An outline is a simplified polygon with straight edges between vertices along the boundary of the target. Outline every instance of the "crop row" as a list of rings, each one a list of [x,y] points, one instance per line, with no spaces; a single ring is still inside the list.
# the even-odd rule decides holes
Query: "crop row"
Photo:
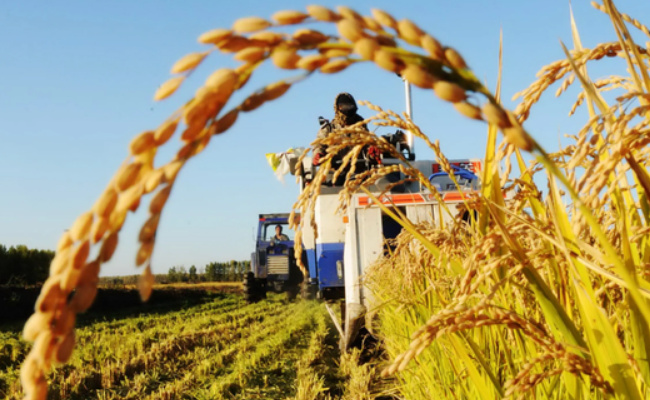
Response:
[[[254,333],[255,341],[275,330],[279,330],[288,318],[293,305],[285,306],[278,300],[265,301],[252,305],[245,305],[239,296],[232,295],[224,299],[195,306],[184,310],[150,316],[141,316],[113,321],[101,321],[78,330],[78,347],[70,363],[55,370],[49,377],[50,385],[49,398],[140,398],[146,393],[152,393],[169,382],[178,380],[182,371],[196,367],[197,361],[219,357],[226,363],[238,349],[234,346]],[[4,332],[1,343],[0,360],[5,360],[0,374],[0,397],[17,398],[20,394],[18,379],[18,365],[30,348],[19,337],[19,332]]]

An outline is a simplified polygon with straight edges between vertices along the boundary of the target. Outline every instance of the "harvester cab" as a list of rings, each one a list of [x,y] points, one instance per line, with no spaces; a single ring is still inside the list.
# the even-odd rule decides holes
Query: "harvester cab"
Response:
[[[293,299],[298,293],[303,277],[295,258],[294,249],[294,233],[289,227],[290,213],[278,213],[274,214],[259,214],[257,233],[255,243],[255,250],[251,257],[251,270],[247,274],[244,281],[244,291],[245,299],[249,302],[256,302],[266,297],[267,291],[279,292],[286,292],[289,299]],[[280,238],[276,238],[277,226],[282,234]]]

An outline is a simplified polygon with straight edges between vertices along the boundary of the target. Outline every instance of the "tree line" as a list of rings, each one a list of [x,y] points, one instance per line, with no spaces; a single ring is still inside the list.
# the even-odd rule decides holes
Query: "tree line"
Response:
[[[243,280],[244,276],[250,269],[250,261],[240,261],[233,260],[226,262],[211,262],[201,269],[193,265],[188,268],[184,266],[175,266],[170,268],[167,273],[154,274],[155,283],[163,284],[172,283],[189,283],[212,282],[239,282]],[[100,278],[100,285],[107,287],[122,287],[126,285],[136,285],[139,275],[104,277]]]
[[[48,250],[31,249],[26,246],[22,245],[8,247],[0,244],[0,285],[16,285],[25,286],[42,284],[47,278],[49,273],[49,266],[54,256],[54,251]],[[227,282],[242,281],[245,274],[250,268],[250,261],[241,261],[232,260],[225,262],[210,262],[201,269],[193,265],[188,268],[181,266],[175,266],[169,269],[167,273],[156,274],[156,283],[195,282]],[[101,279],[102,283],[119,285],[137,283],[137,275],[121,277],[107,277]]]
[[[50,263],[54,256],[54,251],[48,250],[30,249],[26,246],[22,245],[7,247],[4,245],[0,244],[0,285],[33,285],[43,283],[48,276]]]

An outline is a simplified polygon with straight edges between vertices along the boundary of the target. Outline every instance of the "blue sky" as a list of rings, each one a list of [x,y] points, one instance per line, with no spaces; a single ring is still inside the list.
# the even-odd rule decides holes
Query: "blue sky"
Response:
[[[32,248],[54,249],[60,235],[80,213],[90,208],[126,156],[131,137],[144,130],[155,128],[188,98],[214,68],[238,65],[227,56],[212,55],[173,97],[158,104],[151,99],[156,88],[169,77],[170,66],[184,54],[206,48],[195,41],[201,33],[214,28],[229,27],[236,18],[254,15],[268,17],[282,8],[303,10],[307,4],[295,0],[267,2],[243,0],[233,2],[149,0],[129,1],[26,1],[4,2],[0,8],[0,218],[0,243],[8,245],[24,244]],[[207,151],[191,161],[181,174],[162,218],[152,265],[155,272],[166,272],[171,266],[204,266],[207,262],[249,258],[252,247],[257,213],[289,211],[297,196],[297,187],[290,178],[284,186],[276,180],[263,155],[309,144],[315,136],[319,114],[331,119],[333,99],[338,92],[347,91],[357,97],[400,112],[404,110],[403,85],[398,78],[369,64],[360,64],[334,76],[316,75],[291,89],[286,96],[240,118],[232,130],[212,141]],[[563,56],[559,40],[571,45],[568,1],[355,1],[353,8],[366,15],[373,6],[391,12],[396,18],[410,18],[445,44],[458,48],[478,77],[493,87],[496,80],[499,30],[504,29],[504,105],[513,108],[512,95],[530,85],[540,67]],[[414,89],[414,119],[430,137],[439,139],[448,158],[483,157],[486,125],[459,117],[448,104],[438,101],[430,92]],[[577,91],[556,101],[550,91],[534,109],[526,127],[549,151],[557,148],[563,134],[577,132],[584,118],[566,118]],[[137,247],[137,233],[146,216],[145,207],[127,220],[115,258],[103,267],[102,275],[120,275],[136,273],[133,261]],[[608,17],[579,0],[572,5],[585,47],[616,39]],[[248,86],[249,91],[288,75],[267,67],[258,71]],[[620,10],[642,19],[650,10],[650,2],[620,1]],[[598,78],[623,70],[625,64],[606,61],[589,70]],[[176,137],[159,152],[160,160],[168,160],[179,146]],[[418,159],[431,158],[431,152],[416,142]],[[332,29],[322,24],[312,24],[313,28]],[[326,1],[320,4],[331,6],[342,3]],[[370,116],[369,110],[360,109],[361,115]]]

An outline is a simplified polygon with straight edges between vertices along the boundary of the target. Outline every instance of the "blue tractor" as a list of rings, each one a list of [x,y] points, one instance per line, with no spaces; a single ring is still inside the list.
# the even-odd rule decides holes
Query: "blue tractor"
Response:
[[[275,214],[259,214],[257,234],[255,244],[255,250],[252,254],[251,261],[251,270],[246,275],[244,281],[244,296],[246,301],[250,303],[259,301],[266,297],[266,293],[270,291],[278,293],[285,292],[289,300],[294,299],[300,291],[303,276],[296,260],[294,250],[293,232],[289,229],[289,223],[290,213],[277,213]],[[306,266],[306,260],[303,256],[303,260]]]

